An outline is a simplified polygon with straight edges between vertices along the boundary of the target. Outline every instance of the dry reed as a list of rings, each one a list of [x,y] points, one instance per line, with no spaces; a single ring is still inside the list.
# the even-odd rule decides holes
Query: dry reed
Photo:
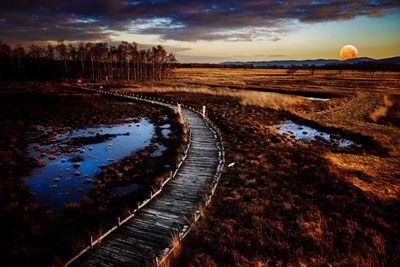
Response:
[[[278,109],[288,109],[293,106],[298,105],[304,104],[311,103],[311,101],[298,96],[289,95],[285,95],[277,93],[264,92],[250,91],[241,90],[223,89],[212,89],[205,87],[157,87],[152,86],[148,87],[136,88],[133,90],[138,93],[185,93],[206,94],[216,96],[226,96],[238,98],[240,99],[239,103],[244,106],[255,106],[267,108]]]
[[[388,110],[395,105],[395,100],[391,100],[386,94],[384,97],[384,106],[379,108],[375,110],[369,115],[370,119],[374,121],[374,122],[378,122],[380,118],[385,117],[386,117]]]

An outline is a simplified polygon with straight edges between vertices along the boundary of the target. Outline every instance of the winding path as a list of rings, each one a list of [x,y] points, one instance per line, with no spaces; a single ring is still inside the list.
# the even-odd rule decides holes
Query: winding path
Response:
[[[99,245],[95,246],[76,261],[73,266],[148,266],[154,264],[160,256],[166,253],[171,244],[172,236],[181,234],[191,226],[188,219],[198,212],[199,204],[209,192],[215,176],[220,167],[221,155],[218,148],[219,144],[218,139],[200,115],[190,110],[182,108],[182,112],[191,131],[191,144],[186,158],[174,178],[165,185],[162,192],[136,213],[134,217],[106,237]]]

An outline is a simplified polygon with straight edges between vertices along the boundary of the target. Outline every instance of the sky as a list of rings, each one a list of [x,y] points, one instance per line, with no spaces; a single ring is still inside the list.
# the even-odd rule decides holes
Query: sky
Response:
[[[136,42],[144,47],[161,44],[169,51],[174,53],[180,62],[216,63],[226,61],[252,61],[302,59],[338,59],[340,48],[348,43],[356,46],[361,57],[385,58],[400,55],[400,1],[374,0],[274,0],[212,1],[154,0],[148,1],[130,0],[0,0],[0,40],[13,45],[18,44],[26,45],[32,43],[40,45],[61,40],[68,42],[106,41],[112,43],[120,41]]]

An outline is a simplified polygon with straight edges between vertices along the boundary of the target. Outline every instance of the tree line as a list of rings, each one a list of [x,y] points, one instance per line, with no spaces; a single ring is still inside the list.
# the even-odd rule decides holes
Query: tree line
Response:
[[[17,45],[13,47],[0,41],[0,80],[4,81],[17,80],[76,80],[80,79],[84,80],[109,82],[114,80],[135,81],[163,80],[170,76],[177,61],[175,57],[172,53],[168,53],[162,46],[158,46],[147,49],[139,49],[136,43],[121,42],[119,45],[110,45],[104,42],[93,43],[89,42],[76,45],[59,42],[55,45],[50,44],[45,47],[38,46],[33,44],[27,48]]]
[[[279,65],[259,66],[252,64],[220,64],[198,63],[181,63],[175,65],[179,68],[215,68],[238,69],[287,69],[291,73],[295,69],[304,69],[308,70],[313,71],[321,69],[330,70],[350,70],[373,71],[400,71],[400,64],[393,62],[386,62],[373,61],[369,62],[363,62],[348,64],[339,63],[333,64],[329,64],[320,66],[312,65],[291,65],[287,66]]]

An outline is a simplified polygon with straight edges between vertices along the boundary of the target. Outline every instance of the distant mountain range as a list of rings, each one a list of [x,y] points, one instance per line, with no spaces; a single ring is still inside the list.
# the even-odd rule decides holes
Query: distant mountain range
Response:
[[[277,66],[283,67],[294,66],[313,66],[311,65],[318,66],[322,66],[336,64],[356,64],[364,62],[388,63],[396,64],[400,64],[400,56],[388,58],[380,59],[375,59],[367,57],[362,57],[353,59],[345,60],[327,59],[305,60],[285,60],[263,61],[250,61],[244,62],[240,61],[228,62],[223,62],[220,64],[229,65],[252,65],[256,67]]]

